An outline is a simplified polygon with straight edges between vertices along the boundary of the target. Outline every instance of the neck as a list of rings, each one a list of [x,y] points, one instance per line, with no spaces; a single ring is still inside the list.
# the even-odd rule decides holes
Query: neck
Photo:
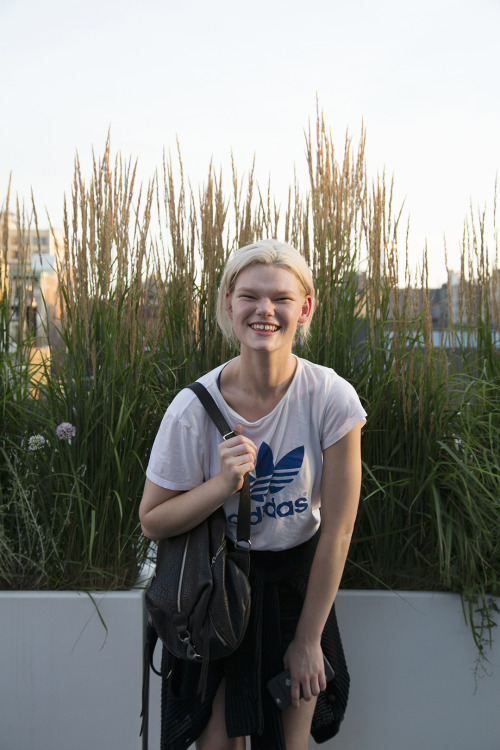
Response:
[[[254,422],[270,413],[285,395],[291,383],[296,370],[297,362],[296,358],[289,352],[287,358],[282,359],[265,355],[261,356],[254,351],[250,356],[243,351],[241,355],[229,363],[222,371],[221,384],[222,395],[228,404],[245,419]]]
[[[272,394],[278,394],[286,392],[295,373],[297,362],[296,357],[290,353],[283,357],[270,357],[265,353],[243,351],[235,362],[238,367],[235,371],[239,382],[247,393],[253,393],[257,399],[261,399]]]

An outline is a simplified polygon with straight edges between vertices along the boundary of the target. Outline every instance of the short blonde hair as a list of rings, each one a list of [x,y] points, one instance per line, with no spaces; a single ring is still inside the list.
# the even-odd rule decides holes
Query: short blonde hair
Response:
[[[238,343],[233,328],[227,309],[226,295],[234,291],[236,280],[239,274],[248,267],[254,265],[272,265],[286,269],[295,275],[305,296],[310,294],[314,308],[314,286],[311,272],[303,256],[292,245],[273,239],[264,239],[237,249],[229,258],[222,276],[217,299],[217,322],[225,338],[233,344]],[[303,339],[307,339],[313,312],[301,327],[301,335]]]

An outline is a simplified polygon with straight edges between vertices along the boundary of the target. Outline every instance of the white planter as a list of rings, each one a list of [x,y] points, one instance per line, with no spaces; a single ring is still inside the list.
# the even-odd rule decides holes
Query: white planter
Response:
[[[437,593],[340,591],[338,598],[337,611],[351,677],[351,694],[346,717],[339,736],[321,747],[330,750],[500,750],[500,648],[498,637],[490,654],[489,675],[475,682],[476,651],[470,631],[464,621],[459,596]],[[139,739],[144,622],[143,591],[99,593],[93,595],[108,629],[107,635],[89,596],[73,592],[0,592],[0,750],[141,750]],[[159,750],[160,679],[151,673],[150,750]]]
[[[72,592],[0,592],[0,749],[5,750],[140,750],[141,744],[139,737],[140,724],[142,665],[142,647],[144,626],[143,591],[96,593],[92,595],[107,629],[107,634],[92,601],[87,594]]]
[[[351,694],[347,712],[337,740],[322,747],[346,750],[492,750],[500,749],[500,628],[493,631],[496,640],[488,654],[491,664],[487,665],[490,677],[479,671],[479,680],[475,676],[477,653],[469,627],[465,624],[460,596],[445,593],[408,592],[341,591],[339,595],[337,608],[339,623],[351,676]]]
[[[351,678],[351,693],[346,716],[338,736],[320,747],[310,738],[309,748],[321,747],[327,750],[500,750],[500,630],[489,656],[488,675],[476,680],[474,673],[477,655],[471,632],[464,620],[460,596],[451,594],[418,592],[340,591],[337,600],[337,613]],[[159,677],[151,675],[153,702],[150,728],[151,750],[159,749]]]

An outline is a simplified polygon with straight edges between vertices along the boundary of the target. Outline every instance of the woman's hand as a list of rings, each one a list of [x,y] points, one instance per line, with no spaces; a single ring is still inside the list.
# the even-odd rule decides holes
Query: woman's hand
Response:
[[[242,426],[238,425],[233,429],[238,435],[230,439],[219,444],[218,448],[221,467],[221,474],[224,482],[228,489],[227,494],[229,496],[240,490],[243,484],[244,475],[250,471],[254,471],[257,455],[257,448],[251,440],[241,434],[242,430]]]
[[[249,471],[254,470],[257,451],[255,444],[249,439],[241,435],[241,424],[235,428],[236,436],[222,443],[219,447],[221,472],[194,489],[183,492],[163,488],[146,479],[144,491],[139,512],[143,532],[148,538],[158,539],[179,534],[189,530],[204,520],[229,497],[242,487],[244,475]]]
[[[318,696],[320,692],[326,689],[326,683],[323,654],[319,640],[303,643],[296,637],[290,644],[284,656],[284,666],[290,670],[292,705],[297,709],[300,705],[300,688],[302,687],[303,696],[304,700],[309,701],[314,697]]]

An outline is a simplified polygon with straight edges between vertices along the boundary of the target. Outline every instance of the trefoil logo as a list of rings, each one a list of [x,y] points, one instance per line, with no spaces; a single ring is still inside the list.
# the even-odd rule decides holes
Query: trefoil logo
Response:
[[[293,481],[298,474],[303,463],[304,455],[304,446],[300,446],[290,451],[274,465],[274,459],[272,450],[268,444],[263,442],[259,449],[255,471],[255,475],[250,474],[250,485],[252,504],[251,521],[253,526],[262,523],[265,516],[276,519],[292,516],[296,513],[303,513],[308,507],[307,498],[301,497],[294,499],[283,499],[275,497]],[[231,514],[228,518],[229,522],[236,523],[237,519],[236,514]]]

